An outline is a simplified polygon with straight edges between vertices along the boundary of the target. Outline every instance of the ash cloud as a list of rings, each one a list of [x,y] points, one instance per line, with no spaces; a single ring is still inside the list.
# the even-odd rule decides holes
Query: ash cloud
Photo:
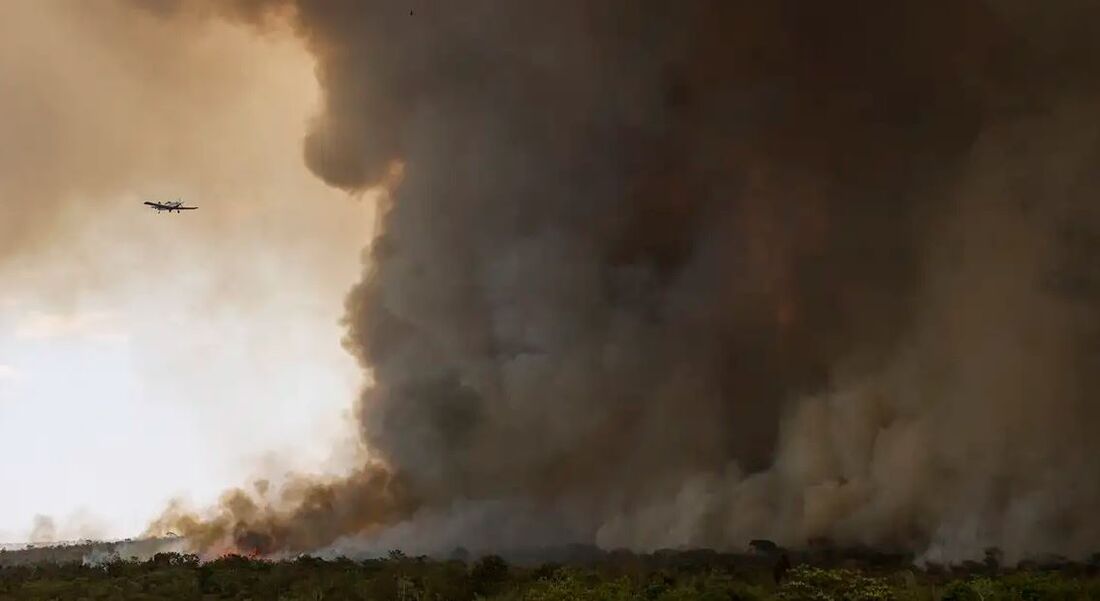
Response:
[[[1011,1],[803,2],[471,2],[405,4],[260,0],[234,3],[227,16],[254,22],[283,13],[316,56],[326,104],[304,143],[304,160],[326,183],[353,191],[379,185],[402,166],[401,182],[390,191],[362,278],[347,299],[347,346],[373,378],[357,404],[363,442],[384,466],[328,487],[323,505],[225,503],[220,522],[192,521],[193,531],[264,549],[308,549],[390,531],[419,537],[418,520],[449,515],[468,538],[487,537],[468,507],[534,516],[603,546],[740,546],[760,536],[797,546],[814,537],[925,552],[929,558],[961,559],[994,544],[1015,555],[1050,551],[1079,556],[1100,546],[1100,527],[1091,508],[1100,503],[1095,362],[1100,219],[1095,204],[1100,125],[1094,79],[1098,43],[1081,24],[1095,22],[1097,8],[1082,2],[1039,7]],[[376,498],[370,477],[401,480],[401,497]],[[310,537],[276,536],[257,546],[250,538],[290,530]]]

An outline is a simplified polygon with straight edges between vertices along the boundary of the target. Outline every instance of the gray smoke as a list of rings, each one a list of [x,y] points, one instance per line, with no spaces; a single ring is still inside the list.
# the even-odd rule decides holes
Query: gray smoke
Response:
[[[57,528],[53,519],[49,516],[39,514],[34,517],[33,524],[29,536],[29,540],[33,543],[49,543],[57,540]]]
[[[1043,5],[994,0],[808,3],[791,1],[430,2],[239,0],[225,14],[253,22],[286,14],[316,57],[326,104],[303,148],[306,162],[325,182],[354,191],[392,180],[379,233],[366,256],[364,277],[347,298],[347,344],[373,378],[358,404],[363,440],[400,485],[401,496],[364,494],[360,484],[341,485],[368,503],[350,508],[371,519],[338,519],[307,547],[360,536],[483,538],[489,522],[517,525],[512,538],[550,539],[562,531],[605,546],[741,546],[756,536],[798,546],[813,537],[928,552],[928,557],[954,559],[996,544],[1012,555],[1049,551],[1079,556],[1100,546],[1100,477],[1096,362],[1100,248],[1098,38],[1089,32],[1100,10],[1085,1]],[[251,508],[243,517],[225,508],[219,533],[246,539],[262,524],[267,548],[284,548],[324,512]],[[417,528],[423,518],[471,527]]]

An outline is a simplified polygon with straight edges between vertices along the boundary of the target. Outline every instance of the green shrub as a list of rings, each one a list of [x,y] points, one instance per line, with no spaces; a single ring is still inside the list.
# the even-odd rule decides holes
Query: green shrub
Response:
[[[1021,572],[997,577],[982,576],[953,582],[947,588],[943,596],[943,601],[1066,601],[1092,598],[1083,582],[1063,577],[1055,573],[1029,572]]]
[[[866,576],[856,571],[839,569],[826,569],[804,566],[799,566],[788,572],[788,579],[779,589],[776,596],[783,601],[892,601],[898,597],[896,593],[884,580]]]

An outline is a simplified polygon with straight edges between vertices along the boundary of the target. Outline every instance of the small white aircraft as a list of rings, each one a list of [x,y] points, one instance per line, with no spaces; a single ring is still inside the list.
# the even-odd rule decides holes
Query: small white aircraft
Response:
[[[183,210],[193,210],[199,208],[196,206],[183,206],[181,200],[176,201],[154,202],[145,201],[143,204],[150,206],[159,213],[164,211],[173,212],[179,212]]]

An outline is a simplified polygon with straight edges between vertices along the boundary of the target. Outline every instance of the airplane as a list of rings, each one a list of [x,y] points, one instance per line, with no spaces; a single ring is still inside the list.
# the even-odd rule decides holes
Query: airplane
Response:
[[[182,201],[178,200],[177,201],[153,202],[145,201],[143,204],[150,206],[159,213],[164,211],[173,212],[179,212],[183,210],[193,210],[199,208],[196,206],[183,206]]]

